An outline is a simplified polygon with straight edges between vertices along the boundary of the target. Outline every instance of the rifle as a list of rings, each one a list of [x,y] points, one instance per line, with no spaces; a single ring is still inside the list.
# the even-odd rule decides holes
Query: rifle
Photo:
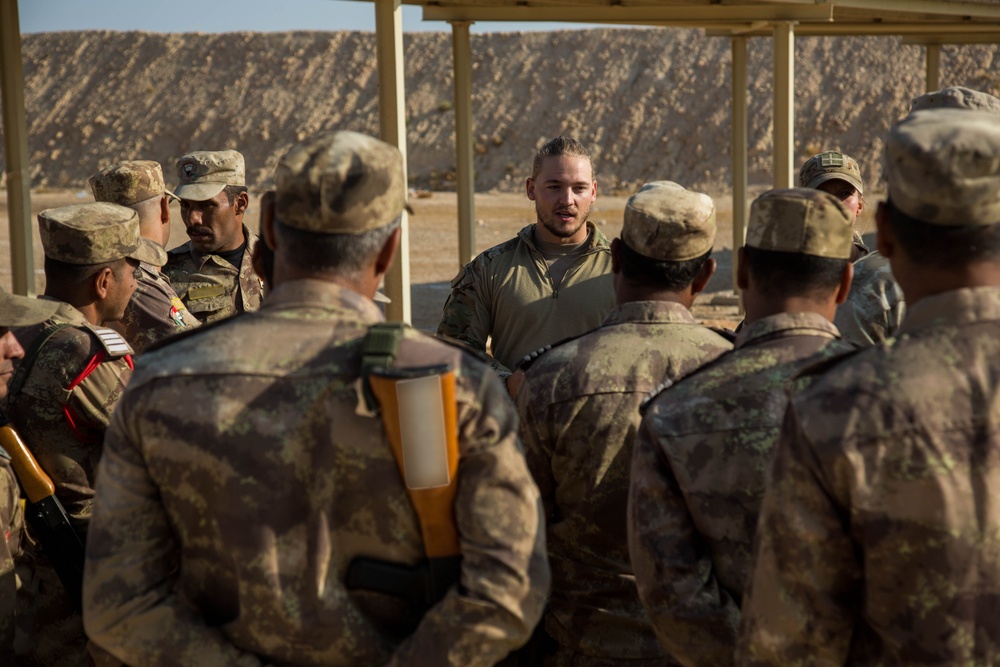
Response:
[[[0,414],[0,445],[11,456],[11,465],[27,499],[24,514],[34,536],[38,539],[71,599],[78,609],[81,605],[83,573],[85,552],[84,544],[73,527],[63,506],[55,495],[55,487],[50,477],[43,471],[26,445],[10,424],[6,416]]]

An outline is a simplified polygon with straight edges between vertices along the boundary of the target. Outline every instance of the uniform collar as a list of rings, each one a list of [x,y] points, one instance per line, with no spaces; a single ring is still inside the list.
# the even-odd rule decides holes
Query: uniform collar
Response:
[[[610,249],[610,243],[607,238],[589,219],[586,223],[589,233],[588,239],[584,244],[585,251],[589,253],[601,249]],[[534,228],[537,223],[532,223],[521,229],[518,233],[520,240],[525,243],[533,250],[540,252],[534,240]]]
[[[381,322],[385,320],[381,310],[373,301],[351,290],[331,282],[313,279],[300,279],[281,283],[270,292],[260,308],[260,312],[274,312],[285,309],[307,307],[335,311],[353,311],[365,322]]]
[[[925,297],[913,304],[907,304],[907,313],[896,335],[908,333],[928,327],[943,325],[959,326],[984,321],[1000,320],[1000,287],[977,287],[953,290]]]
[[[799,312],[793,313],[784,312],[762,318],[744,326],[739,332],[734,345],[736,349],[758,343],[768,339],[785,336],[820,336],[838,340],[841,336],[836,326],[820,314],[811,312]]]
[[[688,309],[681,304],[667,301],[634,301],[618,305],[607,315],[601,326],[605,326],[626,323],[642,322],[649,323],[671,323],[698,324]]]

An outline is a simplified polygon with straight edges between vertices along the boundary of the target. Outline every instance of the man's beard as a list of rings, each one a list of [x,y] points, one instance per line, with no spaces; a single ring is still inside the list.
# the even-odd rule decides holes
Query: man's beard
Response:
[[[575,219],[568,222],[564,222],[555,215],[560,211],[571,212],[569,209],[559,209],[549,214],[543,213],[539,208],[538,201],[535,202],[536,214],[536,218],[550,233],[559,238],[569,238],[575,235],[586,223],[589,217],[591,210],[589,206],[584,210],[577,209]]]

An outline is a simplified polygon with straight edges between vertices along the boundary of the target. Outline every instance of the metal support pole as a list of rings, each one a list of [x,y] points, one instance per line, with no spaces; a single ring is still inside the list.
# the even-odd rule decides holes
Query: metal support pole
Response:
[[[475,213],[474,195],[475,191],[473,152],[471,97],[471,64],[470,21],[452,21],[452,26],[456,147],[458,235],[459,242],[458,253],[459,266],[464,266],[474,258],[476,246]]]
[[[731,114],[732,136],[732,177],[733,277],[733,291],[738,294],[737,276],[738,250],[744,245],[747,221],[748,171],[748,150],[747,127],[748,110],[747,101],[748,90],[747,71],[747,37],[732,37],[731,41],[732,61],[732,97]]]
[[[401,0],[375,0],[380,135],[383,140],[398,147],[403,156],[404,176],[406,175],[406,138]],[[411,305],[408,224],[408,216],[404,210],[402,217],[400,246],[395,260],[385,278],[385,292],[392,302],[386,305],[386,318],[391,321],[411,322]]]
[[[932,92],[940,89],[940,60],[941,44],[926,44],[926,92]]]
[[[28,171],[29,158],[25,114],[24,86],[17,0],[0,0],[0,93],[2,97],[6,177],[12,281],[12,291],[17,294],[33,296],[35,292],[30,195],[30,183]]]
[[[774,107],[773,130],[773,183],[775,188],[787,188],[793,186],[794,112],[794,23],[790,22],[775,23],[773,35],[774,47]]]

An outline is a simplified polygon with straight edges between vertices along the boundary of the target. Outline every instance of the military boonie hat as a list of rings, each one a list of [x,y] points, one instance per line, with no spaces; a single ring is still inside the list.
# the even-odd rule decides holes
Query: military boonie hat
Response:
[[[128,257],[156,266],[165,265],[167,258],[166,252],[159,245],[139,236],[139,216],[134,210],[113,203],[95,202],[45,210],[38,216],[41,240],[46,257],[66,263],[80,265],[100,264]]]
[[[278,221],[287,226],[311,232],[356,234],[387,225],[399,217],[405,206],[407,191],[401,153],[396,147],[367,135],[346,131],[339,131],[321,135],[294,146],[279,161],[275,174],[276,185],[275,214]]]
[[[922,110],[912,113],[891,129],[886,140],[886,169],[889,199],[894,207],[910,217],[930,224],[962,226],[1000,224],[1000,116],[992,113],[951,108]]]
[[[0,327],[12,327],[33,325],[46,320],[54,314],[59,305],[57,301],[36,299],[12,294],[0,287]]]
[[[621,239],[632,250],[645,257],[660,261],[685,261],[701,257],[710,251],[714,244],[716,232],[716,212],[713,200],[708,195],[688,190],[673,181],[656,181],[645,184],[628,201],[625,208]]]
[[[834,195],[813,188],[790,188],[768,190],[752,202],[749,218],[745,246],[765,250],[801,254],[834,259],[850,259],[853,243],[853,219],[850,213]]]
[[[842,180],[849,183],[857,189],[859,193],[863,194],[864,190],[859,166],[856,160],[845,154],[837,151],[826,151],[810,158],[802,167],[799,174],[799,186],[806,188],[817,188],[821,183],[831,180]]]
[[[910,113],[926,109],[945,108],[963,109],[996,113],[1000,114],[1000,99],[990,94],[960,86],[955,86],[927,93],[913,99],[911,105]]]
[[[89,183],[96,201],[115,203],[124,206],[131,206],[139,202],[155,197],[166,195],[176,198],[174,194],[165,188],[162,170],[158,162],[151,161],[124,161],[105,168],[89,179]]]
[[[221,151],[200,151],[189,153],[180,158],[177,163],[178,185],[174,192],[178,198],[193,201],[203,201],[214,198],[228,185],[245,186],[245,163],[242,154],[234,150],[225,150]]]

